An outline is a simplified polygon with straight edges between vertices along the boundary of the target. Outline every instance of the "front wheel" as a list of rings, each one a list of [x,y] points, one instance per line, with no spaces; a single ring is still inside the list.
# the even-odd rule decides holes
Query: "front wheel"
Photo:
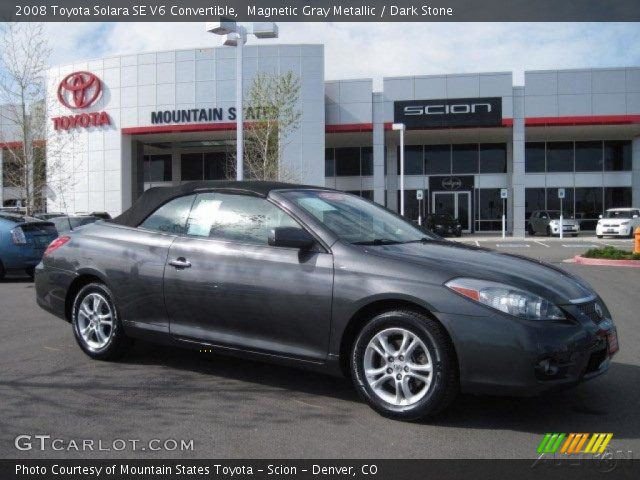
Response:
[[[34,280],[35,274],[35,267],[29,267],[25,269],[25,273],[28,275],[31,280]]]
[[[361,397],[374,409],[384,416],[404,420],[414,420],[438,414],[452,402],[458,391],[458,374],[456,356],[450,340],[442,326],[430,317],[411,311],[398,310],[376,315],[359,333],[352,348],[350,361],[352,378]]]
[[[5,269],[1,261],[0,262],[0,281],[3,281],[5,277],[6,273]]]
[[[77,343],[86,354],[94,359],[105,360],[114,360],[125,354],[132,342],[123,330],[119,316],[110,291],[105,285],[98,283],[91,283],[82,288],[77,294],[74,301],[72,312],[72,326]]]

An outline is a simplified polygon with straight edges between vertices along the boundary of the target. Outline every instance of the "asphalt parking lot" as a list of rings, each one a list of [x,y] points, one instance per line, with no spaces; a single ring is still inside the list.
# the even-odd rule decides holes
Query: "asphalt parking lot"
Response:
[[[617,324],[621,348],[608,374],[574,389],[530,399],[461,396],[441,418],[420,423],[403,423],[382,418],[360,402],[348,381],[293,369],[139,343],[121,363],[93,362],[77,348],[69,325],[36,307],[33,284],[24,278],[13,277],[0,284],[0,404],[0,457],[7,458],[168,458],[502,458],[532,458],[544,432],[614,432],[611,448],[640,455],[640,336],[637,304],[640,292],[640,269],[585,266],[562,262],[594,245],[610,244],[631,249],[632,240],[526,238],[521,240],[464,236],[460,241],[544,259],[581,276],[591,283],[607,302]],[[114,439],[193,439],[193,451],[159,451],[139,450],[79,452],[71,451],[17,451],[13,441],[19,434],[45,434],[60,438],[104,440],[109,447]]]

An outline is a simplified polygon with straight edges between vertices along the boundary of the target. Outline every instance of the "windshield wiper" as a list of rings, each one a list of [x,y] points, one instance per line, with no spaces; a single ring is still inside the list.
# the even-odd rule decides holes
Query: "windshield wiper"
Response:
[[[428,243],[433,241],[433,239],[426,237],[422,237],[419,239],[411,240],[399,242],[398,243],[406,244],[411,243]]]
[[[352,242],[352,244],[357,245],[390,245],[404,243],[396,240],[380,238],[375,238],[377,239],[368,240],[364,241]]]

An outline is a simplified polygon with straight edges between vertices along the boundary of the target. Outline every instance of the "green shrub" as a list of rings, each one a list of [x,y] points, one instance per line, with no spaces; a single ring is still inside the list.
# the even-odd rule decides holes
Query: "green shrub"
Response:
[[[640,254],[635,254],[631,252],[619,249],[612,246],[606,246],[603,248],[594,248],[589,250],[581,256],[591,258],[597,258],[615,260],[640,260]]]

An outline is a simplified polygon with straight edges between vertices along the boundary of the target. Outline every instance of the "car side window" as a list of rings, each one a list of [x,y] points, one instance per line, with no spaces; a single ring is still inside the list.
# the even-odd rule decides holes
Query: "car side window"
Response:
[[[269,231],[276,227],[290,227],[301,228],[299,224],[285,212],[265,199],[247,195],[235,194],[226,194],[214,192],[210,192],[197,195],[187,225],[187,235],[244,243],[263,245],[268,245],[268,239]]]
[[[187,222],[192,205],[196,196],[194,194],[173,199],[160,207],[139,225],[139,227],[160,232],[174,234],[185,234]]]

